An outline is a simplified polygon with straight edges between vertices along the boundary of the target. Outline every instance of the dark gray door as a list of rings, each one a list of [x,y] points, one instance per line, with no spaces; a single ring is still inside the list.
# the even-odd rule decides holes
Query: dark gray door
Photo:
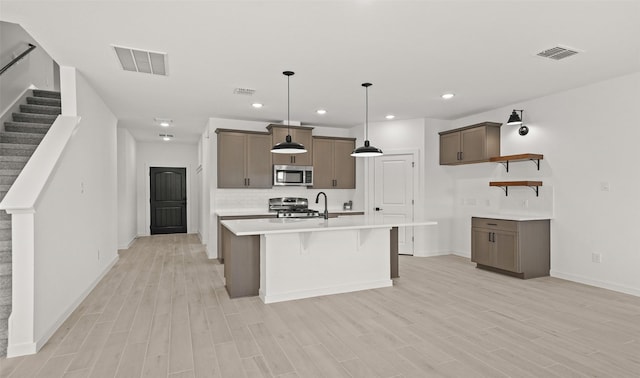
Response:
[[[150,231],[152,235],[156,234],[187,233],[187,213],[186,168],[178,168],[150,167],[150,197],[151,220]]]

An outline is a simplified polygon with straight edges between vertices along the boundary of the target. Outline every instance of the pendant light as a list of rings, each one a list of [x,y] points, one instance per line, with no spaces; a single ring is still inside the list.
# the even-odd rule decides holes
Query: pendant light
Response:
[[[382,150],[376,147],[370,145],[368,138],[368,88],[373,84],[369,83],[363,83],[362,86],[365,87],[366,95],[366,101],[365,124],[365,139],[364,146],[359,147],[354,150],[353,151],[350,156],[355,157],[371,157],[382,156],[383,154]]]
[[[293,154],[306,153],[307,151],[303,145],[299,143],[293,142],[290,133],[290,97],[289,82],[290,76],[294,75],[294,72],[290,71],[284,71],[283,73],[287,78],[287,135],[284,142],[278,143],[272,147],[271,151],[272,153],[287,154]]]

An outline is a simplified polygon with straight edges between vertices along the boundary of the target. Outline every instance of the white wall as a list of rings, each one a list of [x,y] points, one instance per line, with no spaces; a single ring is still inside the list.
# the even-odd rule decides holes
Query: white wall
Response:
[[[415,204],[414,209],[414,219],[426,219],[438,221],[438,225],[426,227],[414,227],[415,241],[415,256],[430,256],[450,253],[450,245],[449,234],[452,205],[450,190],[452,181],[446,173],[438,166],[438,144],[429,136],[441,128],[448,128],[450,122],[430,119],[411,119],[369,123],[369,139],[373,145],[382,149],[385,154],[402,153],[413,153],[417,155],[414,179],[418,181],[418,188],[414,195]],[[363,188],[365,200],[369,205],[368,209],[375,207],[374,199],[375,159],[358,159],[363,161],[364,171],[367,175]]]
[[[200,199],[196,187],[198,181],[196,171],[198,164],[198,148],[196,144],[183,144],[171,142],[150,143],[141,142],[137,144],[137,230],[138,235],[150,235],[150,190],[149,167],[163,167],[186,168],[187,176],[187,233],[197,233],[199,229],[200,211]]]
[[[640,295],[640,276],[637,269],[640,265],[636,234],[640,226],[640,196],[636,195],[640,182],[638,175],[637,142],[640,138],[640,131],[634,110],[640,102],[640,73],[626,76],[479,114],[454,121],[451,128],[486,121],[506,122],[512,108],[524,109],[524,119],[531,132],[526,136],[517,135],[517,127],[504,125],[501,129],[501,143],[502,155],[531,152],[545,154],[539,172],[531,162],[513,163],[508,174],[501,165],[488,163],[444,168],[454,181],[453,251],[464,256],[470,256],[470,215],[488,210],[531,213],[552,212],[551,233],[551,275],[616,290]],[[508,198],[500,188],[488,188],[488,182],[495,180],[517,180],[529,178],[544,181],[539,198],[529,188],[511,188]],[[602,263],[592,263],[592,253],[602,253]],[[610,186],[609,192],[601,189],[604,183]]]
[[[46,339],[71,312],[117,259],[117,195],[116,118],[82,76],[76,78],[78,111],[81,121],[46,188],[40,196],[35,215],[35,340]]]
[[[0,66],[7,64],[26,49],[29,42],[37,47],[18,63],[7,70],[0,78],[0,117],[27,88],[32,85],[40,89],[60,89],[54,87],[54,63],[52,59],[40,45],[20,26],[16,24],[0,21]],[[4,121],[0,125],[4,131]]]
[[[128,130],[118,127],[117,132],[118,190],[118,249],[127,249],[134,240],[137,235],[137,161],[137,152],[136,141]]]

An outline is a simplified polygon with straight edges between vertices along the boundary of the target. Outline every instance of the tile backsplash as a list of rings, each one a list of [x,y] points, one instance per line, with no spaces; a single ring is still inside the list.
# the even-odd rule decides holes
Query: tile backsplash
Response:
[[[324,191],[327,196],[328,208],[331,210],[341,210],[344,202],[353,201],[353,210],[363,210],[363,204],[354,202],[355,189],[307,189],[303,187],[275,187],[271,189],[219,189],[215,191],[215,210],[242,209],[267,209],[269,198],[278,197],[302,197],[308,199],[310,208],[318,210],[322,209],[324,205],[324,198],[321,199],[319,204],[315,204],[315,198],[319,192]]]

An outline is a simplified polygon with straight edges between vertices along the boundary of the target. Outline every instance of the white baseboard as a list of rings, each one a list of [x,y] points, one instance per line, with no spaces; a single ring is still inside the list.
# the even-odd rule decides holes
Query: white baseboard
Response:
[[[67,309],[45,333],[36,341],[36,350],[40,350],[42,347],[58,329],[71,314],[83,301],[118,261],[120,256],[116,253],[113,260],[105,268],[100,274],[87,288]]]
[[[121,250],[125,250],[130,248],[133,243],[134,243],[138,236],[135,236],[126,244],[118,246],[118,249]]]
[[[578,275],[560,272],[553,270],[550,271],[550,276],[557,278],[579,283],[587,285],[610,290],[640,297],[640,289],[614,283],[606,281],[601,281]]]
[[[25,343],[23,344],[9,344],[7,348],[7,358],[19,357],[20,356],[31,355],[37,353],[36,343]]]
[[[271,294],[267,295],[261,288],[259,291],[259,296],[264,303],[273,303],[291,300],[307,298],[319,296],[337,294],[363,290],[387,287],[393,286],[393,280],[381,280],[370,282],[360,283],[343,285],[331,287],[282,293]]]
[[[452,254],[451,252],[447,251],[435,251],[437,252],[430,251],[432,252],[426,251],[415,251],[413,256],[418,257],[426,257],[443,256]]]

